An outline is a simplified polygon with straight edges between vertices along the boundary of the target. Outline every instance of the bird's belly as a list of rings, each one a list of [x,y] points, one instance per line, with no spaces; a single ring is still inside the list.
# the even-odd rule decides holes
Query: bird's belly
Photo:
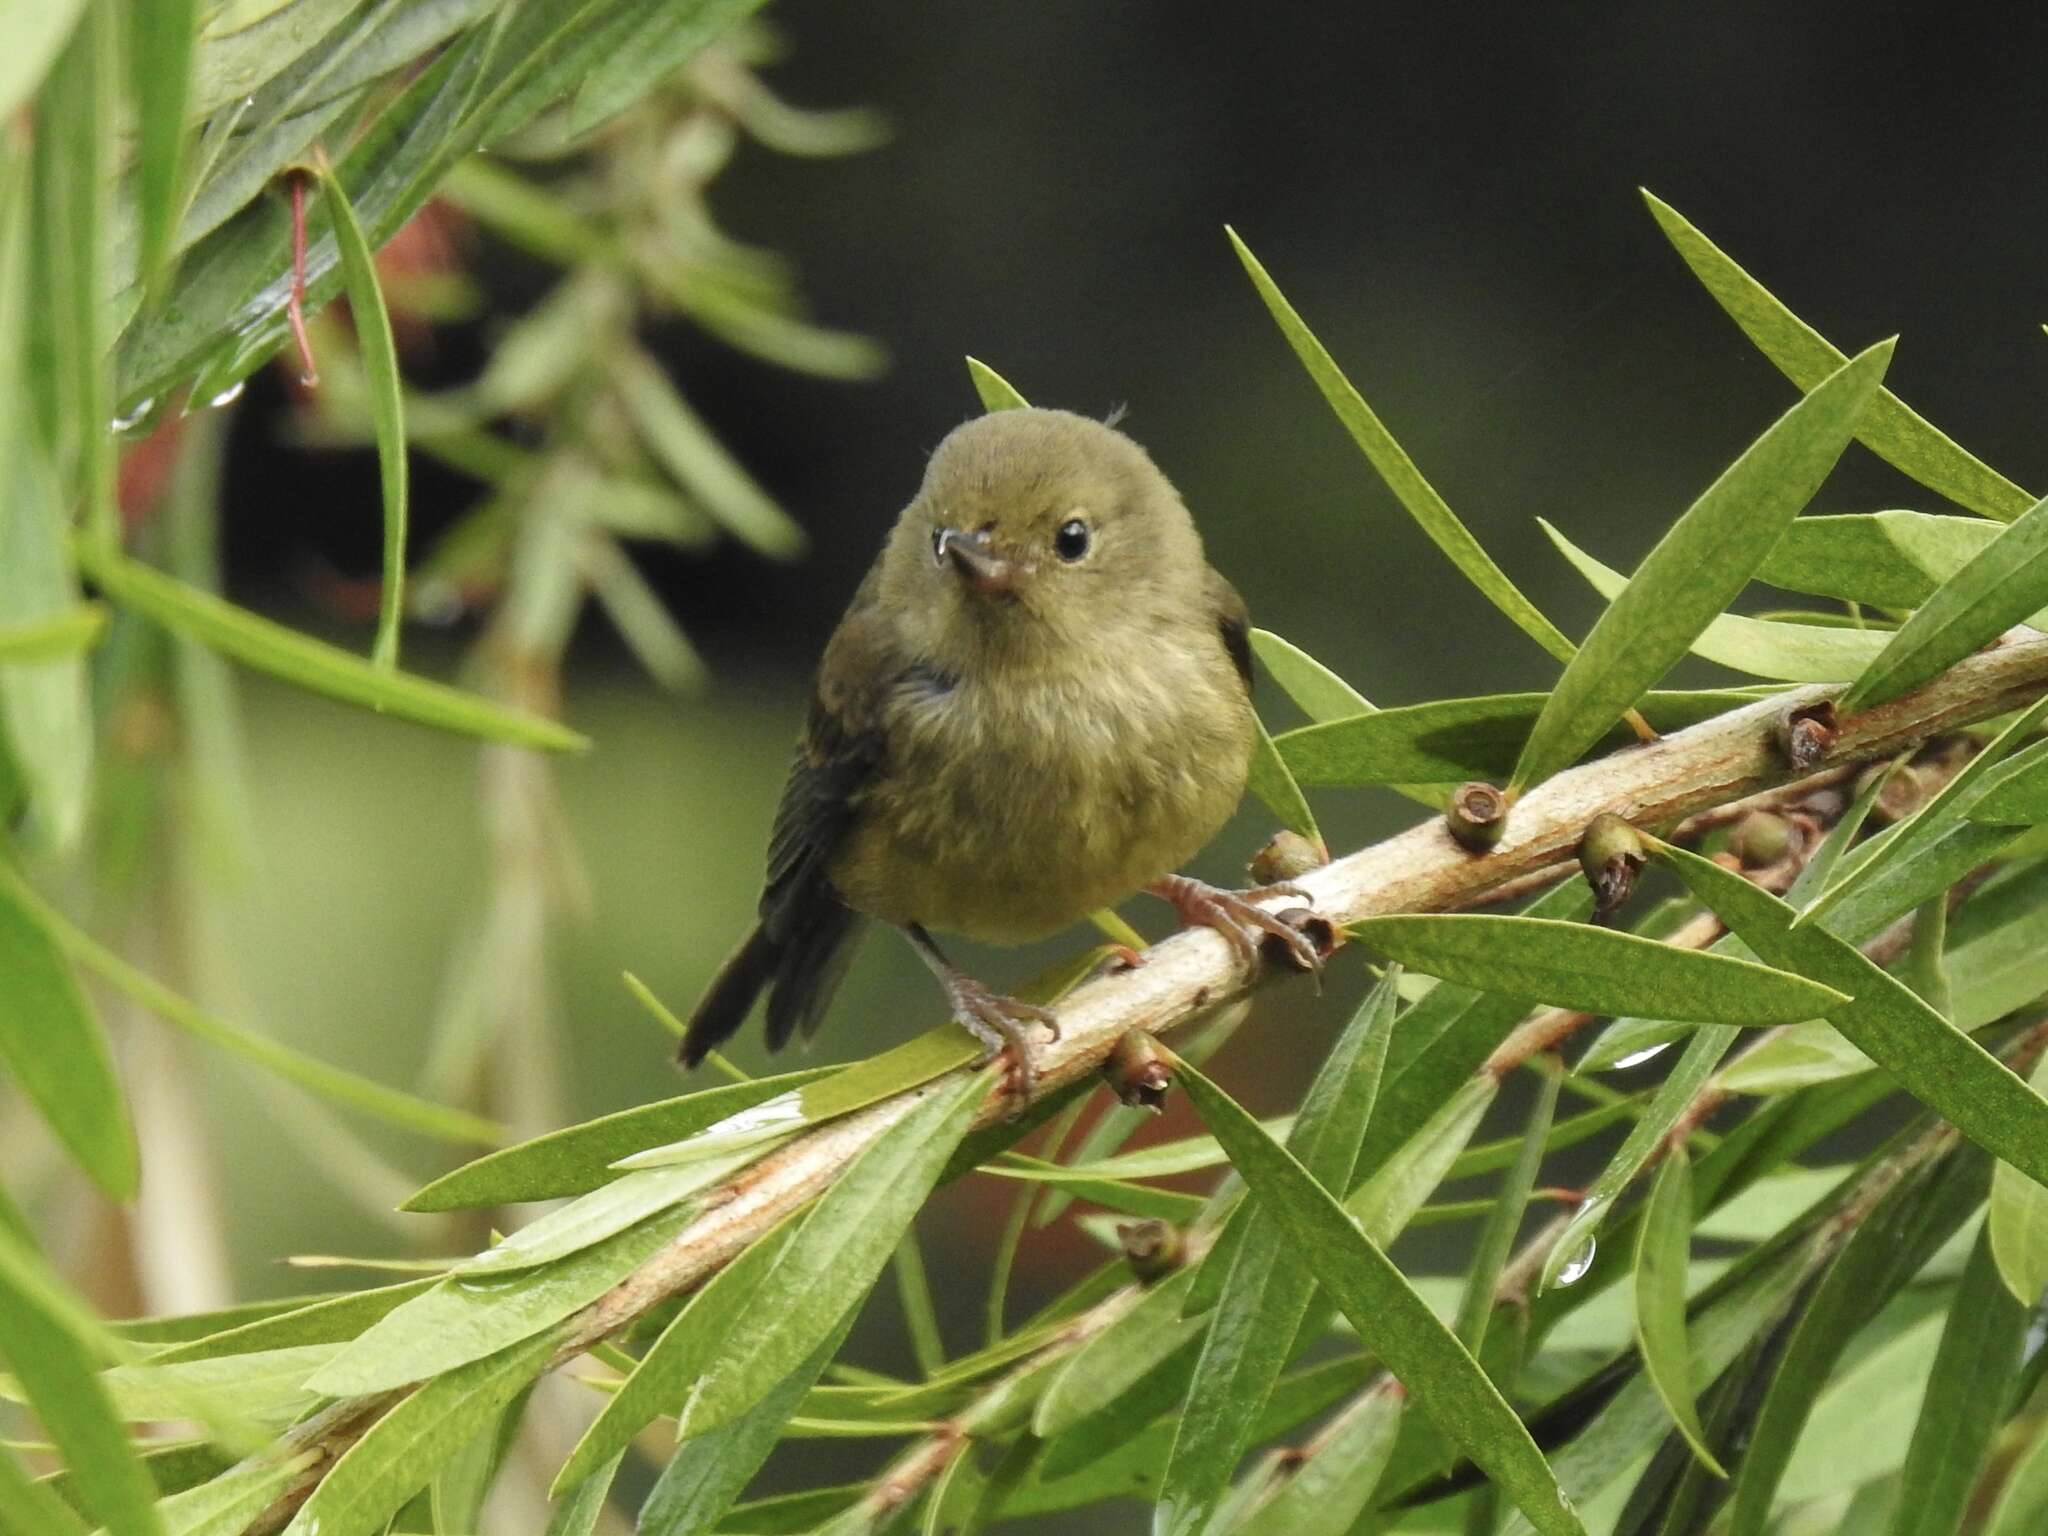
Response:
[[[1060,930],[1095,909],[1115,903],[1190,858],[1221,828],[1241,796],[1250,744],[1249,707],[1227,695],[1198,697],[1181,710],[1138,715],[1149,727],[1136,729],[1127,709],[1074,707],[1055,714],[1023,704],[1000,710],[937,716],[926,730],[905,732],[895,746],[886,782],[863,807],[858,825],[830,874],[850,906],[891,922],[920,924],[996,943],[1024,942]]]

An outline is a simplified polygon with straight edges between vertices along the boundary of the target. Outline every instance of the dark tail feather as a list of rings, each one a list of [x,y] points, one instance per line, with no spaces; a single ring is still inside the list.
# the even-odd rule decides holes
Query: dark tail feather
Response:
[[[758,921],[720,968],[688,1021],[678,1057],[686,1067],[697,1067],[706,1054],[734,1034],[745,1021],[759,993],[777,971],[786,947],[772,939]]]
[[[767,1039],[770,1050],[779,1050],[799,1028],[807,1038],[813,1034],[852,957],[852,940],[860,924],[859,915],[835,901],[822,903],[792,935],[777,940],[758,921],[718,971],[687,1024],[679,1055],[685,1067],[695,1067],[706,1055],[740,1029],[762,989],[768,988]]]
[[[767,1007],[767,1041],[770,1051],[779,1050],[799,1028],[806,1039],[813,1036],[851,961],[860,921],[858,914],[834,901],[821,907],[812,920],[790,939],[776,972]]]

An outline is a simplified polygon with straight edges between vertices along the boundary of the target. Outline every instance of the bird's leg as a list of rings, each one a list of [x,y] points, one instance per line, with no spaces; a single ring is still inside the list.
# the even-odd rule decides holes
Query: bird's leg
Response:
[[[1238,891],[1217,887],[1176,873],[1155,881],[1145,889],[1174,906],[1185,926],[1206,926],[1221,933],[1249,966],[1258,960],[1260,940],[1267,935],[1277,939],[1300,969],[1320,972],[1325,953],[1309,935],[1285,917],[1255,905],[1261,900],[1290,894],[1308,903],[1312,898],[1300,887],[1282,882]]]
[[[994,992],[953,965],[919,924],[904,925],[906,937],[944,987],[954,1017],[986,1046],[985,1062],[1007,1050],[1013,1066],[1012,1077],[1021,1098],[1029,1098],[1035,1083],[1027,1048],[1026,1024],[1042,1024],[1054,1041],[1060,1037],[1056,1015],[1051,1010]]]

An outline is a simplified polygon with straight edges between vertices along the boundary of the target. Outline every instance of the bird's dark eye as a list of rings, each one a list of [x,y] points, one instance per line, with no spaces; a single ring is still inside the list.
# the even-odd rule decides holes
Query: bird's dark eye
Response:
[[[1090,548],[1091,536],[1087,522],[1075,517],[1062,524],[1055,534],[1054,549],[1060,559],[1069,563],[1077,561],[1084,557]]]
[[[931,531],[931,547],[935,562],[941,562],[943,558],[943,541],[946,530],[941,526],[934,526]]]

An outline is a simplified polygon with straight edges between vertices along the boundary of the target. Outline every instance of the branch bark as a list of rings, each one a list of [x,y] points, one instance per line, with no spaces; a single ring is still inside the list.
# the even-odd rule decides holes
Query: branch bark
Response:
[[[2020,628],[1910,694],[1842,721],[1826,750],[1796,771],[1782,756],[1773,726],[1786,711],[1829,701],[1840,688],[1812,687],[1789,691],[1652,743],[1627,748],[1555,776],[1518,800],[1499,846],[1482,856],[1468,853],[1434,819],[1299,877],[1319,914],[1339,925],[1377,914],[1452,910],[1482,903],[1490,893],[1571,860],[1585,825],[1604,811],[1654,831],[1789,783],[1837,777],[1843,765],[1883,759],[1947,731],[2010,712],[2048,692],[2048,636]],[[950,1075],[802,1134],[738,1175],[703,1214],[613,1290],[562,1325],[552,1364],[565,1363],[667,1299],[696,1285],[832,1183],[853,1159],[924,1097],[949,1085]],[[1097,1070],[1125,1032],[1163,1032],[1246,990],[1259,979],[1220,934],[1193,928],[1154,946],[1143,967],[1103,977],[1075,989],[1058,1008],[1060,1038],[1034,1051],[1035,1096],[1042,1097]],[[339,1402],[287,1436],[286,1455],[313,1449],[327,1453],[254,1529],[274,1531],[309,1493],[329,1465],[394,1397]],[[1006,1100],[988,1113],[992,1120],[1014,1107]]]

